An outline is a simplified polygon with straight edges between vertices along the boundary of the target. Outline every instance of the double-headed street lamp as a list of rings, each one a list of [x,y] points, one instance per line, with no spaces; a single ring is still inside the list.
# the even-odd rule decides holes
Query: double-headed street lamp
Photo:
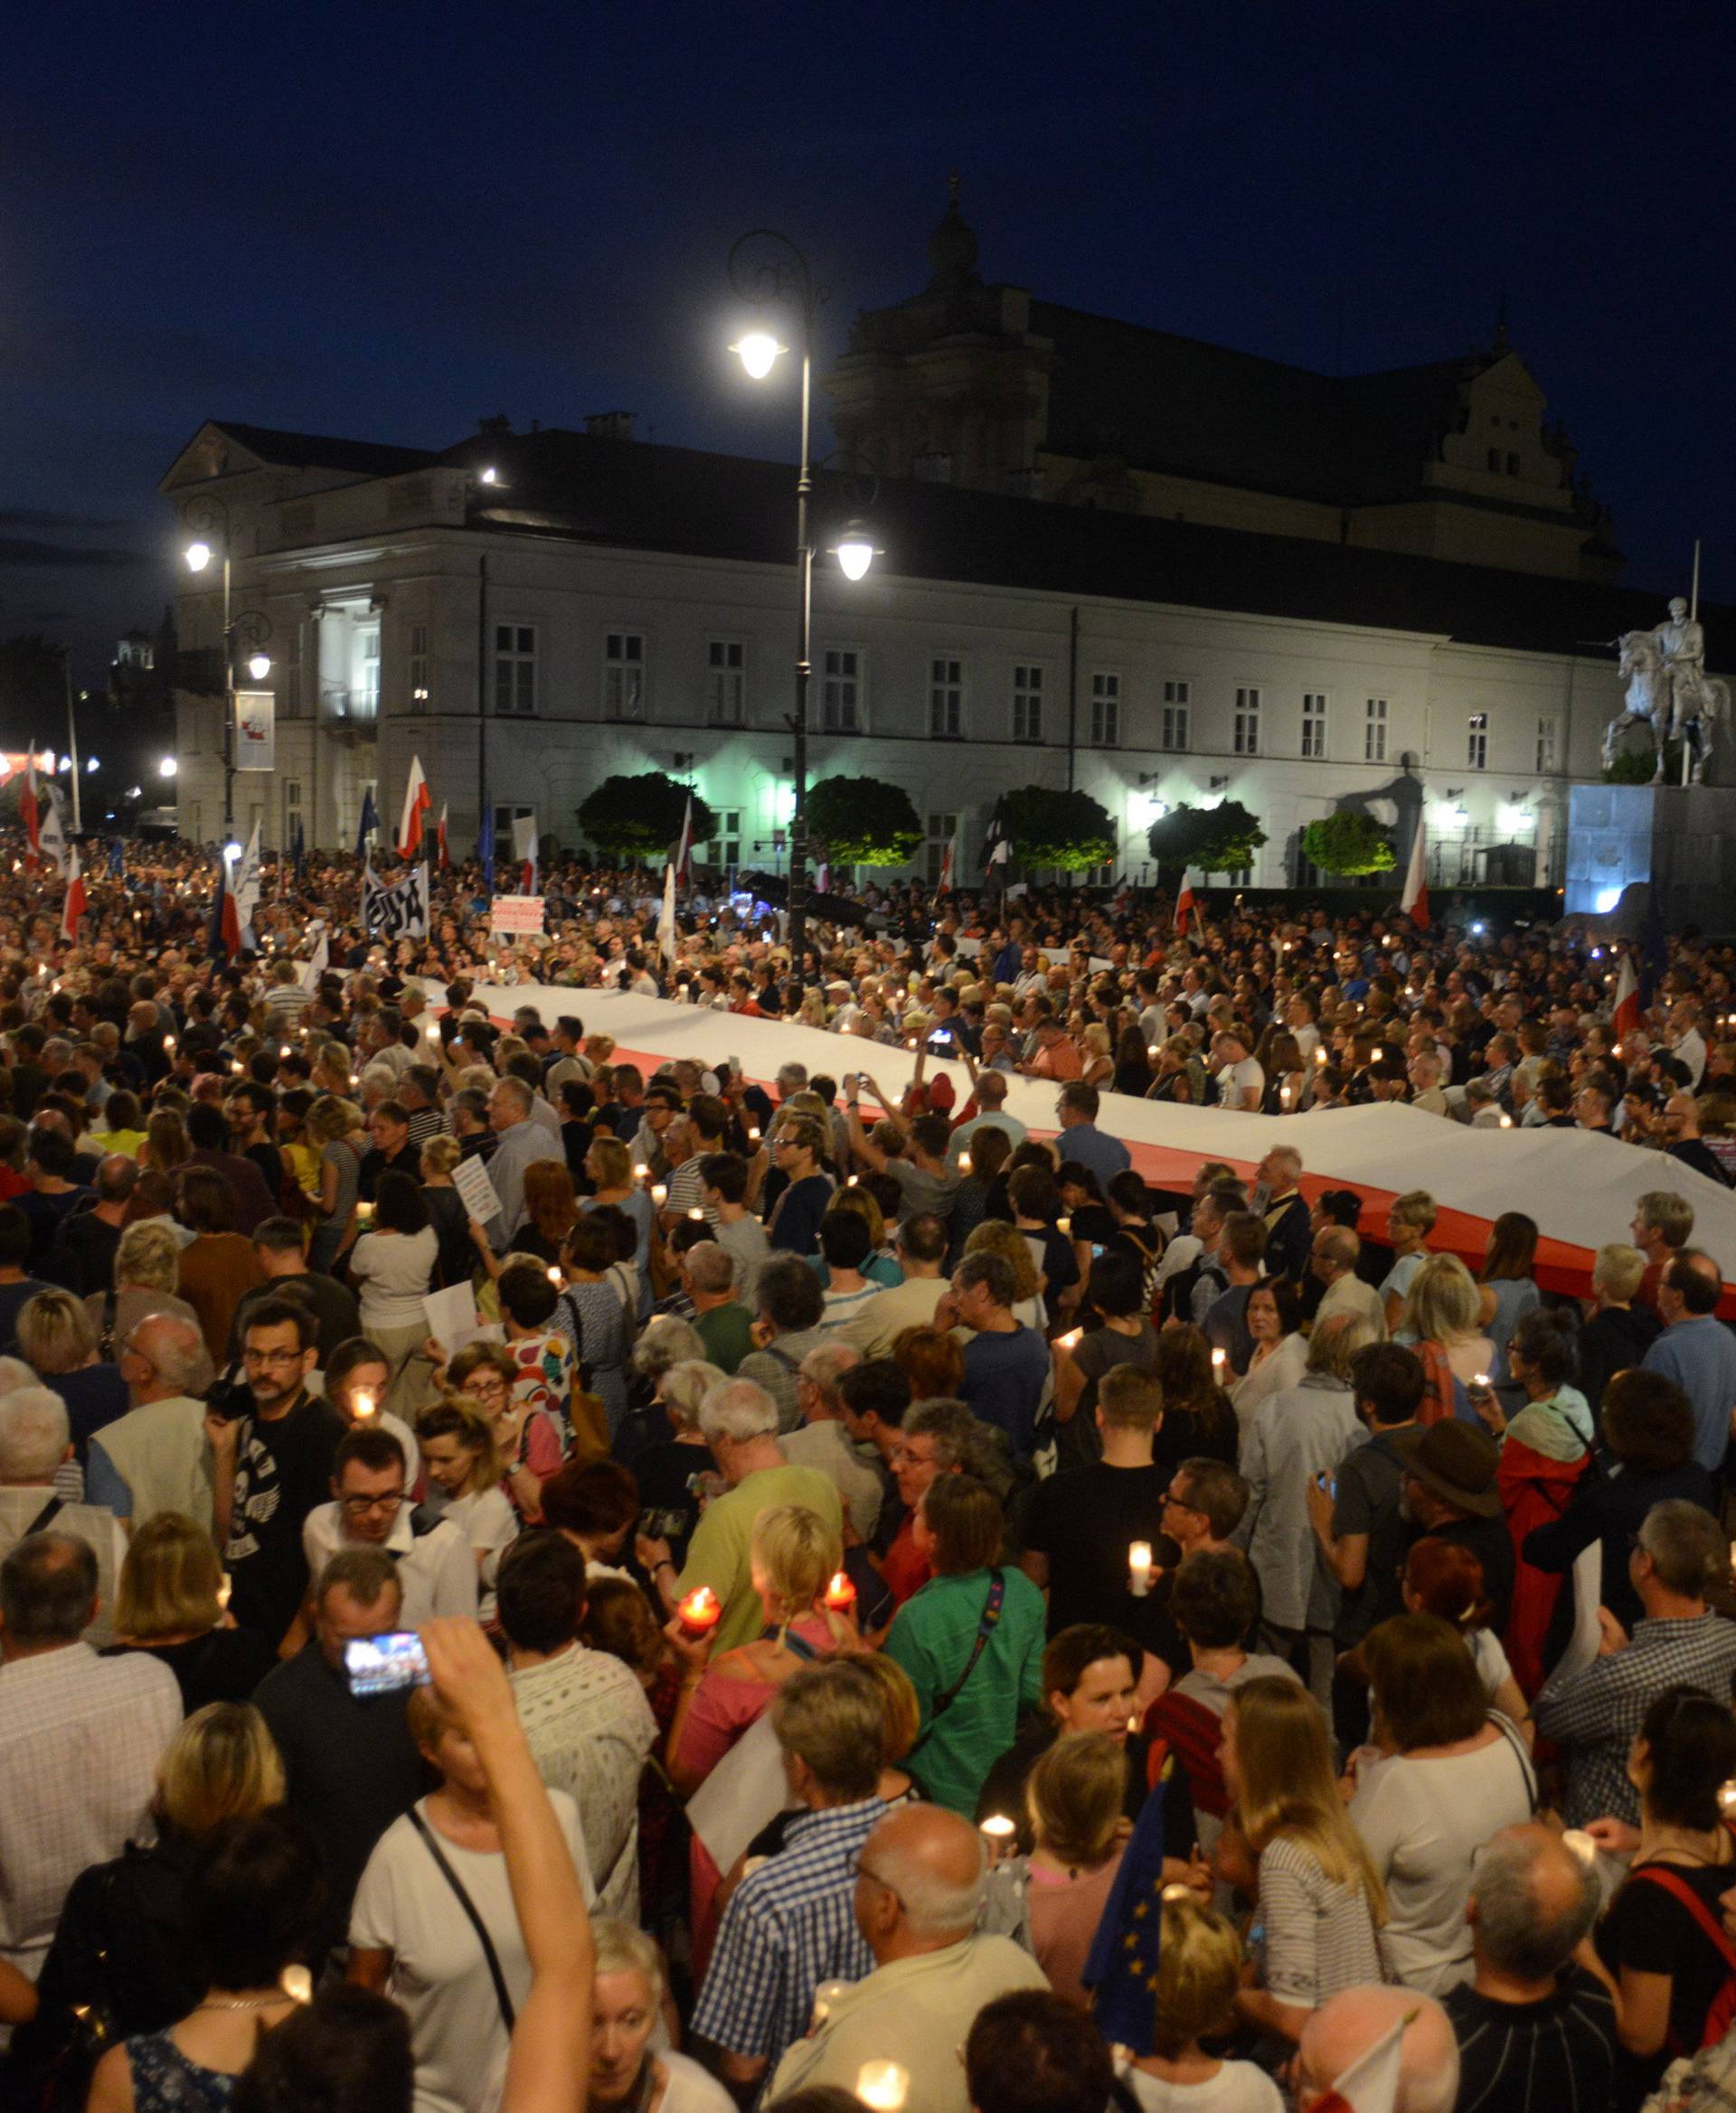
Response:
[[[811,458],[811,373],[814,320],[826,294],[816,284],[807,257],[787,236],[764,228],[744,235],[731,249],[727,268],[736,296],[760,307],[773,306],[793,310],[800,323],[800,452],[797,495],[797,647],[794,709],[789,723],[793,740],[793,803],[789,835],[788,937],[793,972],[802,980],[806,920],[808,692],[811,674],[811,623],[814,548],[808,514],[814,482]],[[759,326],[747,329],[731,347],[751,380],[765,381],[787,349],[770,330]],[[842,572],[854,582],[866,575],[875,552],[872,538],[858,523],[847,526],[835,548]]]
[[[223,736],[223,833],[226,841],[232,833],[232,787],[235,771],[234,756],[237,649],[247,650],[247,672],[254,682],[263,682],[270,673],[272,663],[263,646],[272,632],[269,618],[259,611],[231,612],[231,573],[228,509],[219,498],[206,497],[191,501],[182,513],[183,524],[193,533],[183,553],[189,570],[197,574],[206,571],[218,553],[212,540],[221,547],[224,722]]]

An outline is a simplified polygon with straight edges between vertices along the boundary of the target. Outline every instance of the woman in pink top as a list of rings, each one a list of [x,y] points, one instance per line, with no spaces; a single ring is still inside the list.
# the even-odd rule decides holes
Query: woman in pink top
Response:
[[[1123,1818],[1127,1763],[1126,1750],[1102,1732],[1065,1733],[1039,1758],[1028,1779],[1026,1797],[1035,1845],[1028,1861],[1026,1910],[1033,1954],[1058,1996],[1088,2011],[1091,2002],[1081,1976],[1121,1858],[1127,1829]]]
[[[799,1505],[779,1505],[762,1512],[754,1524],[750,1551],[752,1580],[764,1606],[768,1627],[763,1637],[710,1662],[711,1638],[695,1640],[684,1630],[678,1613],[665,1630],[683,1666],[682,1687],[665,1749],[670,1777],[679,1795],[689,1796],[766,1709],[779,1685],[804,1663],[859,1644],[853,1616],[833,1612],[823,1605],[829,1581],[843,1565],[839,1533],[814,1513]]]

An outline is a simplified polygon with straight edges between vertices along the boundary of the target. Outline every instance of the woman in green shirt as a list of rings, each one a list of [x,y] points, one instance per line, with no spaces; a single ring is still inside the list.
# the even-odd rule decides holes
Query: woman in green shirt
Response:
[[[996,1568],[1005,1524],[999,1502],[983,1483],[967,1475],[940,1475],[920,1499],[913,1523],[914,1546],[928,1561],[934,1576],[898,1611],[884,1649],[909,1674],[919,1698],[921,1731],[906,1764],[929,1799],[972,1817],[988,1769],[1014,1742],[1022,1713],[1041,1704],[1045,1615],[1042,1594],[1017,1568]]]

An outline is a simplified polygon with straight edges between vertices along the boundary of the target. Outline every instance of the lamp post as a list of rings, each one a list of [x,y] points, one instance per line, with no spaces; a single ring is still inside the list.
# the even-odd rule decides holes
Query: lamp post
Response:
[[[229,515],[225,503],[212,495],[191,501],[182,511],[183,524],[193,533],[183,552],[187,567],[196,574],[203,573],[213,561],[212,539],[220,541],[222,556],[222,624],[223,666],[223,836],[227,842],[233,829],[232,798],[236,703],[236,646],[249,646],[249,675],[262,682],[270,672],[270,656],[261,649],[271,630],[269,619],[259,611],[231,612],[231,567]]]
[[[793,806],[788,835],[788,933],[792,967],[798,984],[802,976],[806,921],[808,694],[811,674],[811,624],[814,547],[810,522],[813,474],[811,457],[811,363],[815,316],[826,294],[816,285],[807,259],[793,241],[777,231],[760,229],[741,237],[729,252],[728,273],[736,296],[759,307],[776,306],[794,310],[800,322],[800,450],[797,493],[797,643],[794,707],[789,724],[792,736]],[[757,326],[745,331],[732,347],[750,379],[765,381],[786,349],[769,330]],[[840,561],[848,578],[857,580],[865,573],[874,553],[871,539],[853,530],[840,542]]]

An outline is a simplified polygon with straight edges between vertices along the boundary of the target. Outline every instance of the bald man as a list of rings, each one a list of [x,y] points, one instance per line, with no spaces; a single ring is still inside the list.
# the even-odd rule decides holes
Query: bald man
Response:
[[[939,1806],[901,1807],[879,1822],[858,1854],[853,1906],[856,1925],[875,1960],[875,1970],[833,2001],[816,2033],[789,2048],[775,2074],[769,2099],[776,2099],[804,2086],[826,2084],[853,2091],[862,2065],[893,2052],[911,2079],[903,2113],[970,2113],[965,2072],[957,2054],[983,2005],[1014,1990],[1048,1988],[1048,1978],[1028,1953],[1005,1937],[976,1931],[987,1885],[986,1846],[970,1822]]]
[[[1382,1339],[1386,1332],[1384,1307],[1380,1293],[1359,1276],[1357,1267],[1362,1245],[1359,1234],[1351,1228],[1329,1223],[1313,1233],[1308,1269],[1316,1282],[1325,1287],[1314,1316],[1316,1326],[1338,1316],[1369,1324]]]
[[[1473,1938],[1475,1979],[1452,1989],[1443,2001],[1460,2051],[1462,2113],[1553,2113],[1561,2101],[1586,2108],[1609,2104],[1613,2092],[1615,2017],[1609,1993],[1597,1978],[1572,1962],[1572,1953],[1594,1920],[1601,1892],[1592,1870],[1551,1829],[1533,1824],[1503,1828],[1487,1842],[1475,1866],[1467,1914]]]
[[[1295,2070],[1297,2113],[1309,2113],[1386,2034],[1408,2017],[1401,2045],[1401,2071],[1392,2113],[1456,2113],[1460,2065],[1452,2027],[1443,2008],[1433,1999],[1408,1987],[1367,1986],[1341,1991],[1312,2013],[1301,2033]]]
[[[213,1519],[213,1459],[204,1429],[205,1406],[203,1398],[212,1379],[211,1358],[197,1323],[173,1314],[149,1314],[134,1326],[118,1346],[120,1375],[127,1382],[134,1406],[127,1413],[104,1427],[90,1441],[86,1484],[90,1501],[108,1506],[131,1534],[158,1512],[179,1512],[210,1532]]]
[[[1718,1264],[1702,1249],[1683,1247],[1665,1266],[1657,1293],[1657,1306],[1665,1329],[1645,1355],[1642,1369],[1660,1373],[1681,1388],[1692,1406],[1695,1425],[1694,1457],[1715,1477],[1720,1476],[1736,1409],[1736,1339],[1714,1316],[1722,1290],[1722,1273]]]

